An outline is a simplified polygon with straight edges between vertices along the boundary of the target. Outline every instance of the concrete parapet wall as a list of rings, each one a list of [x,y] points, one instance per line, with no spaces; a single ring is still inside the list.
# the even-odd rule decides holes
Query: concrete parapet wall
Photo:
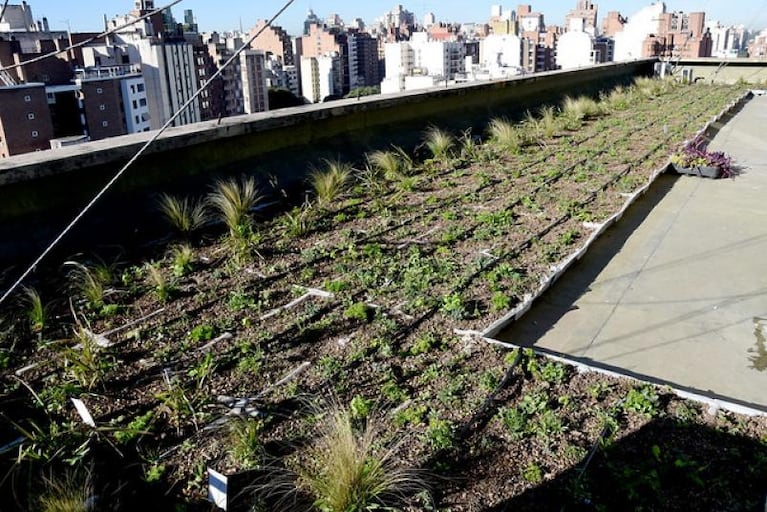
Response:
[[[674,72],[675,76],[681,76],[683,69],[693,70],[693,80],[702,80],[708,83],[734,84],[741,80],[753,84],[767,84],[767,59],[725,59],[703,58],[697,59],[680,60],[677,64]]]
[[[192,190],[200,194],[217,174],[245,173],[274,177],[286,188],[300,182],[313,165],[319,164],[322,158],[338,158],[360,162],[365,152],[395,144],[410,149],[420,144],[425,128],[435,125],[453,130],[483,129],[491,117],[520,115],[527,109],[536,109],[543,104],[560,101],[564,96],[594,93],[621,83],[629,83],[635,76],[652,74],[654,59],[626,63],[612,63],[584,69],[544,73],[507,80],[461,85],[400,94],[368,97],[230,118],[169,129],[120,180],[104,200],[111,208],[101,208],[97,215],[104,216],[118,210],[133,218],[147,205],[138,199],[163,190]],[[0,161],[0,239],[14,234],[2,232],[25,224],[23,232],[43,233],[50,225],[51,212],[62,212],[57,218],[65,218],[85,204],[153,134],[149,132],[88,143],[59,150],[27,154]],[[31,221],[33,229],[26,229]]]

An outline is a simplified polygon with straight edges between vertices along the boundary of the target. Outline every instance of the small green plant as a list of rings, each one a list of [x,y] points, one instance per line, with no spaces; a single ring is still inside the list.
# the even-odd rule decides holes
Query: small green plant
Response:
[[[106,375],[113,365],[112,359],[102,352],[94,337],[87,328],[78,322],[74,327],[73,341],[76,345],[65,347],[62,352],[65,372],[77,382],[83,388],[90,391],[98,384],[102,383]]]
[[[506,428],[510,436],[514,440],[521,440],[527,434],[529,416],[517,407],[512,407],[502,411],[502,423]]]
[[[500,381],[497,372],[493,370],[485,370],[480,377],[480,387],[484,390],[488,392],[492,392],[497,388]]]
[[[514,125],[508,120],[495,118],[491,120],[489,127],[490,139],[491,143],[506,151],[513,153],[518,153],[522,147],[523,143],[522,136]]]
[[[230,452],[235,462],[243,469],[249,469],[257,467],[262,459],[264,451],[262,440],[263,421],[247,418],[234,418],[229,423],[229,436]]]
[[[36,334],[41,334],[46,325],[47,317],[46,309],[37,290],[30,287],[25,287],[22,289],[24,297],[24,302],[27,308],[27,316],[29,323],[30,330]]]
[[[307,234],[311,229],[310,212],[307,208],[295,207],[289,212],[284,213],[281,220],[287,234],[295,237]]]
[[[540,375],[543,380],[550,384],[555,385],[563,383],[567,375],[567,369],[563,364],[552,361],[549,361],[540,367]]]
[[[73,267],[69,273],[69,277],[73,282],[74,286],[80,293],[87,307],[92,310],[100,310],[105,303],[106,296],[113,291],[108,288],[109,282],[109,275],[103,271],[99,271],[96,266],[90,266],[74,261],[64,262],[64,266]]]
[[[437,449],[448,449],[453,447],[454,443],[454,438],[453,427],[450,421],[445,419],[440,418],[433,413],[429,418],[429,422],[427,432],[427,439],[430,445]]]
[[[144,475],[144,480],[148,483],[156,483],[160,481],[165,473],[167,469],[165,465],[158,462],[151,462],[149,466],[145,468]]]
[[[188,336],[191,340],[198,343],[202,342],[206,342],[212,340],[216,333],[216,328],[209,324],[200,324],[191,330]]]
[[[426,131],[426,137],[424,143],[434,160],[443,162],[450,158],[450,153],[455,141],[454,137],[450,133],[433,126]]]
[[[146,275],[159,301],[165,303],[171,300],[175,292],[175,287],[173,283],[167,279],[157,264],[148,264],[146,268]]]
[[[428,332],[418,336],[409,351],[411,355],[416,356],[422,354],[428,353],[437,348],[441,345],[441,339],[433,332]]]
[[[407,392],[403,389],[393,380],[389,380],[382,385],[381,390],[381,394],[394,403],[399,403],[405,401],[408,397]]]
[[[492,304],[495,311],[505,311],[509,309],[511,305],[511,298],[506,294],[500,291],[494,293],[491,299]]]
[[[448,316],[458,320],[466,317],[467,315],[462,295],[458,292],[454,292],[444,297],[441,309],[441,311]]]
[[[353,420],[362,420],[368,417],[371,411],[372,405],[372,401],[369,400],[360,395],[356,395],[351,401],[349,407],[349,411]]]
[[[324,207],[329,205],[340,197],[346,190],[352,177],[352,170],[351,165],[337,161],[325,160],[325,170],[316,170],[310,174],[309,181],[315,193],[319,205]]]
[[[362,302],[358,302],[349,306],[344,312],[344,317],[351,320],[368,321],[371,317],[371,310],[368,305]]]
[[[252,220],[250,212],[262,201],[263,197],[260,193],[254,177],[244,177],[240,180],[232,179],[220,180],[215,183],[213,190],[208,197],[208,202],[216,211],[219,217],[229,229],[231,238],[239,239],[248,238],[252,231]]]
[[[171,248],[170,255],[172,263],[172,272],[175,277],[183,277],[191,273],[194,267],[195,254],[193,248],[188,244],[180,244]]]
[[[558,128],[558,125],[556,117],[556,109],[552,106],[546,106],[540,109],[540,113],[539,126],[542,133],[546,138],[551,138],[555,135]]]
[[[114,438],[118,443],[125,444],[148,433],[151,425],[154,420],[154,411],[148,411],[148,412],[135,418],[124,427],[118,428],[114,431]],[[122,416],[117,420],[122,422]]]
[[[398,412],[395,418],[395,422],[398,426],[411,425],[416,426],[422,424],[428,409],[425,405],[412,405]]]
[[[176,229],[183,234],[188,234],[202,227],[207,222],[207,213],[204,202],[186,198],[180,199],[163,193],[158,200],[160,210],[164,215],[169,223]]]
[[[543,470],[538,464],[534,463],[530,463],[524,468],[523,473],[523,478],[528,482],[534,485],[540,484],[543,480]]]
[[[652,385],[645,385],[638,388],[632,388],[627,394],[623,402],[623,411],[640,414],[649,418],[655,416],[659,413],[659,398]]]

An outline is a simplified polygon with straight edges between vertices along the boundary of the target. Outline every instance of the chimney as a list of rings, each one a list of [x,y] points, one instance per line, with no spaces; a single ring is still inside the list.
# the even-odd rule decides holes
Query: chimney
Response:
[[[43,17],[42,21],[43,25],[43,30],[46,32],[50,32],[49,23],[47,17]]]

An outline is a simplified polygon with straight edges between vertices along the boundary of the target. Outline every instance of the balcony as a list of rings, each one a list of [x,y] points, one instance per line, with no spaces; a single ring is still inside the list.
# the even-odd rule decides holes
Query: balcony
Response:
[[[317,433],[332,433],[330,417],[358,429],[380,424],[373,446],[391,447],[397,463],[437,474],[436,507],[453,510],[558,509],[592,503],[612,510],[659,509],[670,503],[717,511],[729,503],[755,503],[763,497],[761,468],[765,461],[764,419],[731,413],[707,416],[706,408],[665,389],[606,373],[584,373],[563,361],[487,342],[493,323],[498,333],[541,287],[570,264],[620,211],[631,226],[639,209],[627,206],[654,179],[654,194],[671,151],[744,92],[744,88],[641,82],[635,89],[606,89],[602,100],[563,101],[563,96],[628,82],[652,69],[651,61],[401,95],[340,102],[172,130],[139,169],[145,186],[114,194],[71,245],[40,268],[30,284],[45,300],[25,295],[30,312],[64,289],[82,324],[72,319],[68,300],[56,301],[44,316],[7,315],[10,335],[22,339],[5,363],[10,384],[21,378],[26,385],[9,386],[1,410],[30,432],[29,419],[57,427],[61,451],[43,454],[95,462],[101,476],[122,467],[141,468],[141,475],[124,474],[142,498],[163,509],[180,502],[205,508],[204,467],[228,474],[278,459],[291,467],[310,468],[325,461]],[[160,224],[155,193],[159,189],[190,200],[174,214]],[[114,163],[132,140],[112,141],[112,155],[87,154],[93,166]],[[196,224],[193,203],[208,196],[211,205],[209,221]],[[106,174],[56,168],[70,183]],[[119,236],[123,251],[92,244],[94,237],[106,246],[105,231]],[[215,171],[235,178],[211,197]],[[19,186],[25,175],[4,168],[1,177]],[[407,502],[414,510],[429,507],[427,492]],[[277,475],[268,473],[264,486],[256,477],[254,491],[272,489]],[[24,204],[50,223],[54,216],[30,200]],[[6,210],[7,224],[36,221]],[[88,414],[75,412],[69,395],[79,397]],[[443,128],[424,133],[424,118]],[[261,201],[246,176],[259,179]],[[315,401],[316,410],[300,406],[305,396]],[[46,400],[41,412],[29,389]],[[38,188],[55,172],[47,168],[48,177],[30,181]],[[165,495],[172,481],[185,491]],[[98,432],[81,423],[90,416]],[[89,455],[76,451],[86,441]],[[22,449],[35,441],[21,438]]]

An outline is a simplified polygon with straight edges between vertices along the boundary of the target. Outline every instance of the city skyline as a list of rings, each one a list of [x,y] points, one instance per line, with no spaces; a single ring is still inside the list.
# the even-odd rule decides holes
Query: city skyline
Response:
[[[271,18],[284,3],[280,0],[264,0],[256,5],[242,0],[228,0],[226,10],[217,9],[216,5],[198,0],[184,0],[172,9],[177,19],[182,19],[185,8],[193,10],[201,31],[227,31],[242,27],[246,30],[253,26],[257,20]],[[133,6],[133,0],[103,0],[97,9],[76,9],[73,13],[68,2],[49,0],[30,0],[35,19],[47,18],[52,29],[65,30],[69,27],[76,32],[99,31],[103,29],[103,15],[109,18],[128,12]],[[347,23],[360,17],[368,24],[393,8],[397,1],[379,0],[362,3],[334,0],[297,0],[276,22],[293,35],[300,34],[307,11],[311,8],[322,19],[335,12]],[[728,5],[707,0],[677,0],[665,3],[669,10],[690,12],[705,11],[708,19],[727,24],[744,24],[749,31],[758,31],[767,27],[767,2],[760,0],[747,0],[739,3],[738,9],[734,10]],[[509,9],[516,9],[518,3],[504,3],[492,0],[473,3],[474,9],[471,13],[466,13],[465,2],[456,1],[417,0],[402,3],[403,7],[413,12],[420,22],[426,12],[434,12],[438,21],[466,23],[488,21],[491,5],[500,4]],[[544,13],[548,24],[563,24],[565,15],[575,6],[575,0],[542,0],[537,2],[529,2],[535,10]],[[625,0],[598,2],[600,20],[609,11],[620,11],[624,16],[629,16],[645,5]],[[171,2],[169,0],[155,2],[159,6]]]

